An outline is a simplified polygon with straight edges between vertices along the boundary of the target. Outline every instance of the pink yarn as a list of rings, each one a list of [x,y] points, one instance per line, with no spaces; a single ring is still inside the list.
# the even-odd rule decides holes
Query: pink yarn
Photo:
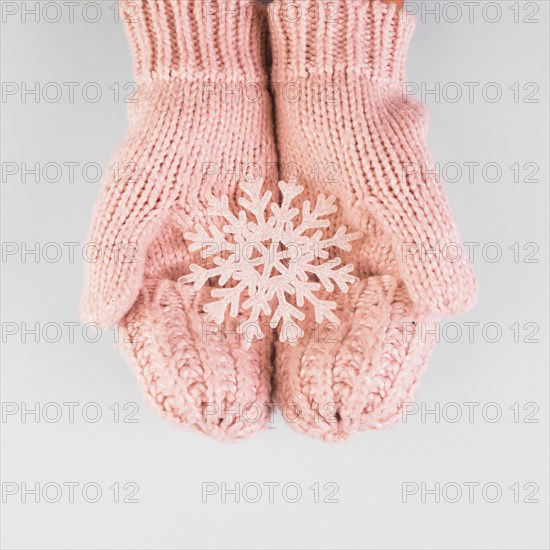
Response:
[[[477,284],[470,265],[464,258],[454,263],[436,252],[461,243],[440,183],[429,173],[433,163],[425,142],[426,108],[402,97],[406,51],[415,24],[394,6],[375,0],[280,0],[268,8],[273,57],[272,80],[275,101],[279,165],[284,179],[296,174],[305,191],[301,199],[315,201],[320,192],[337,196],[338,212],[331,217],[331,227],[364,232],[350,252],[341,253],[342,264],[353,263],[359,280],[346,295],[338,290],[324,297],[338,303],[337,317],[343,321],[336,331],[310,330],[295,347],[279,342],[275,344],[274,394],[295,429],[329,441],[340,441],[359,431],[383,427],[398,419],[404,402],[413,398],[419,376],[433,350],[433,342],[405,330],[443,315],[463,312],[476,300]],[[204,308],[212,288],[197,290],[177,282],[200,257],[190,253],[183,234],[221,221],[207,212],[207,197],[228,195],[231,206],[238,210],[240,166],[260,166],[268,188],[277,197],[276,170],[268,170],[277,160],[262,38],[266,13],[254,1],[134,0],[138,13],[123,8],[139,86],[136,103],[130,105],[130,130],[114,159],[121,177],[115,178],[112,171],[103,186],[89,239],[100,251],[98,262],[88,264],[82,303],[83,318],[106,326],[120,321],[125,336],[123,348],[149,400],[160,413],[175,422],[220,439],[240,439],[257,433],[268,421],[271,398],[272,345],[268,337],[256,343],[246,352],[234,334],[207,337]],[[238,93],[253,86],[259,92],[253,101]],[[310,305],[303,308],[312,327],[316,321]]]
[[[110,175],[104,183],[89,238],[102,252],[98,262],[88,264],[82,303],[83,318],[105,325],[120,322],[126,334],[125,350],[143,388],[153,405],[171,420],[221,439],[237,439],[251,435],[264,427],[269,412],[271,363],[269,339],[261,342],[246,354],[233,336],[206,336],[203,306],[209,295],[208,289],[199,294],[177,283],[179,277],[189,272],[189,264],[198,260],[189,254],[182,234],[201,224],[220,223],[207,213],[207,195],[228,195],[234,205],[239,195],[237,176],[226,175],[226,171],[238,171],[244,166],[261,167],[267,186],[277,187],[275,174],[265,173],[265,167],[276,163],[270,96],[266,87],[264,40],[265,15],[256,3],[243,0],[233,2],[229,13],[225,1],[130,1],[129,9],[137,4],[140,11],[122,8],[134,57],[138,87],[137,102],[130,105],[130,131],[113,160],[122,176],[117,180]],[[243,99],[245,91],[253,95],[254,101]],[[252,407],[245,416],[243,408]]]
[[[300,179],[312,199],[319,193],[334,193],[340,201],[340,212],[331,219],[333,228],[344,224],[351,230],[360,230],[365,234],[342,263],[353,263],[362,282],[347,295],[339,295],[337,316],[345,321],[329,339],[312,330],[295,348],[277,343],[275,395],[283,410],[290,408],[293,428],[327,440],[337,441],[365,428],[378,428],[397,420],[403,403],[412,398],[419,374],[431,353],[434,342],[421,340],[420,331],[410,337],[404,329],[430,320],[435,315],[462,313],[473,304],[478,290],[475,277],[465,255],[457,262],[448,261],[436,254],[422,254],[445,246],[460,247],[460,237],[450,214],[442,186],[428,173],[433,164],[425,140],[427,113],[423,105],[402,98],[406,52],[415,24],[392,3],[364,0],[329,2],[316,0],[280,1],[270,5],[270,31],[273,54],[273,73],[280,166],[283,178],[301,172]],[[332,179],[319,172],[327,167],[336,168],[338,177]],[[428,167],[424,170],[403,170],[412,167]],[[418,252],[403,257],[404,250]],[[314,325],[313,312],[308,315]]]

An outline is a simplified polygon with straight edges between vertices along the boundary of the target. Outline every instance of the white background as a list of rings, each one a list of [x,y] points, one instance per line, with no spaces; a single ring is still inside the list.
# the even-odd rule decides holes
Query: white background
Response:
[[[114,333],[106,332],[98,343],[89,343],[78,326],[72,343],[66,324],[59,343],[28,335],[23,343],[22,325],[77,322],[83,267],[81,251],[100,184],[85,181],[80,169],[90,161],[104,167],[126,130],[126,104],[115,101],[110,85],[133,81],[129,48],[110,1],[100,2],[102,14],[97,23],[86,23],[78,6],[72,24],[66,12],[57,24],[2,13],[2,80],[16,85],[79,82],[72,104],[65,86],[62,99],[52,102],[19,94],[2,97],[2,159],[4,172],[14,165],[78,162],[73,183],[65,169],[58,182],[23,180],[20,173],[2,178],[2,239],[6,248],[76,242],[76,259],[71,263],[67,246],[57,262],[18,254],[2,258],[2,398],[4,409],[77,401],[75,421],[70,423],[67,408],[56,423],[17,414],[2,418],[2,547],[7,548],[104,549],[243,548],[548,548],[548,10],[548,2],[473,2],[474,20],[470,23],[466,7],[456,23],[449,22],[458,14],[450,2],[411,2],[408,9],[435,9],[441,18],[420,15],[409,58],[409,81],[420,86],[457,82],[465,96],[453,104],[456,87],[446,87],[447,95],[426,97],[432,115],[430,142],[437,161],[462,165],[462,178],[445,186],[465,242],[479,242],[474,259],[481,286],[480,302],[470,314],[441,323],[458,323],[464,334],[453,344],[456,325],[448,325],[421,385],[417,406],[433,408],[437,402],[445,414],[422,419],[420,413],[387,431],[361,434],[342,444],[331,445],[297,434],[277,416],[269,429],[243,443],[225,445],[173,427],[146,408],[130,370],[113,346]],[[265,490],[259,502],[252,503],[219,493],[203,502],[202,483],[257,484]],[[79,481],[72,503],[66,491],[58,503],[35,502],[32,494],[23,502],[20,488]],[[115,503],[110,485],[138,484],[137,503]],[[337,503],[315,503],[311,485],[338,484]],[[138,403],[137,423],[114,421],[113,404]],[[104,96],[95,104],[82,99],[83,83],[99,82]],[[82,485],[90,482],[102,487],[102,499],[93,504],[82,499]],[[304,491],[297,504],[285,501],[280,488],[293,481]],[[503,169],[499,182],[486,181],[480,167],[493,161]],[[103,414],[96,424],[82,418],[83,404],[96,402]],[[492,104],[481,92],[490,81],[502,88],[502,98]],[[490,481],[503,489],[499,502],[491,503],[493,485],[485,499],[480,489]],[[483,336],[481,328],[491,322],[502,328],[501,340],[491,344],[492,328]],[[403,482],[415,484],[420,491],[403,502]],[[422,482],[430,490],[440,483],[440,503],[431,495],[421,496]],[[524,163],[536,163],[539,172],[528,182]],[[470,343],[465,322],[481,323]],[[478,82],[472,103],[468,101],[466,82]],[[265,483],[280,482],[271,504]],[[465,402],[480,402],[470,423]],[[482,247],[494,242],[503,250],[501,260],[491,263],[496,246]],[[522,502],[532,493],[526,482],[539,486],[533,503]],[[465,163],[480,163],[470,183]],[[470,503],[465,483],[480,483]],[[516,163],[522,167],[518,184],[509,167]],[[523,262],[536,245],[538,263]],[[462,498],[452,504],[456,486],[449,483],[462,486]],[[512,244],[519,243],[520,261],[515,263]],[[520,323],[519,342],[514,341],[513,323]],[[524,102],[533,88],[536,83],[535,103]],[[453,423],[457,408],[449,403],[458,403],[463,418]],[[519,504],[509,487],[519,483]],[[519,83],[519,99],[508,87]],[[501,420],[489,421],[500,407]],[[5,494],[14,486],[20,490],[14,495]],[[514,419],[514,402],[521,415]]]

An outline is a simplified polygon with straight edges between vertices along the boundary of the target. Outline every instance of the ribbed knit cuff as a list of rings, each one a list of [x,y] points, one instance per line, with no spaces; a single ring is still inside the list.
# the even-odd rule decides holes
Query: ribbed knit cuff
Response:
[[[125,23],[134,57],[136,78],[140,81],[182,79],[194,80],[203,78],[214,79],[257,81],[265,79],[263,27],[265,23],[261,7],[255,0],[123,0],[120,5],[122,18]]]
[[[370,79],[398,82],[405,80],[405,65],[407,48],[415,26],[414,18],[401,9],[394,2],[389,3],[378,0],[276,0],[269,7],[269,20],[273,57],[273,75],[275,79],[299,78],[315,74],[330,74],[338,72],[360,72]]]

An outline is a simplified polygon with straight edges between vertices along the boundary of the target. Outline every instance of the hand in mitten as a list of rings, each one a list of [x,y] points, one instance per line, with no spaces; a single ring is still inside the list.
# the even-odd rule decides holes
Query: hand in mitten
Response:
[[[405,78],[405,57],[414,24],[394,3],[366,0],[327,2],[312,0],[289,2],[282,0],[271,5],[269,18],[274,60],[273,73],[281,173],[286,178],[300,168],[299,179],[312,203],[321,192],[337,197],[340,211],[331,218],[332,231],[345,224],[349,231],[363,231],[362,240],[354,242],[352,252],[341,254],[343,263],[353,262],[359,281],[348,293],[325,290],[323,298],[337,302],[335,313],[342,323],[334,330],[309,330],[294,348],[279,341],[276,351],[275,395],[281,407],[293,407],[293,427],[324,439],[338,440],[364,428],[378,428],[397,419],[403,403],[412,398],[420,370],[425,366],[434,344],[415,328],[437,316],[462,313],[473,304],[477,291],[475,276],[461,248],[460,239],[441,186],[431,171],[433,164],[425,141],[426,108],[403,97],[402,84]],[[305,313],[310,325],[317,324],[313,306]]]
[[[164,415],[179,423],[220,438],[232,439],[250,436],[266,424],[270,398],[270,347],[267,339],[246,351],[233,335],[211,334],[203,309],[210,296],[208,287],[199,292],[177,281],[197,259],[183,235],[198,226],[220,223],[209,214],[208,197],[226,195],[233,206],[239,197],[238,179],[252,171],[266,177],[266,189],[273,185],[277,177],[266,170],[275,160],[270,98],[266,88],[262,31],[265,27],[265,15],[254,1],[241,0],[230,3],[217,1],[143,0],[138,3],[139,11],[122,9],[135,60],[139,91],[130,107],[130,129],[114,160],[120,177],[105,180],[89,237],[100,252],[98,261],[88,264],[82,304],[84,318],[105,325],[120,322],[125,331],[125,351],[150,401]]]

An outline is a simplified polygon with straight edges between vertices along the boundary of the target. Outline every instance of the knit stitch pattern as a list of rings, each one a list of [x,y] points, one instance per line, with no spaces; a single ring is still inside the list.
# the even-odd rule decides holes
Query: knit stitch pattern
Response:
[[[363,429],[382,427],[398,419],[403,403],[413,397],[419,375],[433,350],[433,341],[423,341],[419,333],[405,334],[403,327],[428,322],[435,316],[462,313],[474,303],[477,293],[477,282],[464,253],[454,262],[440,254],[446,248],[461,251],[461,242],[442,187],[431,171],[433,164],[425,139],[427,113],[424,106],[402,96],[406,54],[415,23],[394,4],[371,0],[320,1],[316,0],[279,0],[270,5],[269,18],[273,55],[273,79],[281,177],[297,175],[312,199],[319,193],[334,193],[340,201],[339,214],[332,218],[333,226],[347,225],[350,230],[362,230],[363,238],[342,262],[355,264],[362,282],[348,293],[330,297],[339,303],[337,316],[346,320],[330,338],[322,337],[317,329],[301,340],[296,350],[278,342],[276,350],[276,398],[282,408],[297,406],[294,428],[334,442]]]
[[[208,214],[208,196],[227,195],[234,206],[240,194],[237,184],[242,172],[251,170],[277,193],[277,176],[266,169],[276,163],[270,96],[266,88],[264,40],[265,16],[254,1],[136,0],[128,3],[139,8],[138,12],[122,3],[122,11],[134,59],[138,91],[129,108],[130,129],[113,160],[120,174],[115,178],[112,171],[104,182],[88,239],[101,251],[97,262],[87,264],[82,304],[83,319],[106,325],[121,322],[125,336],[123,346],[143,388],[152,403],[166,418],[221,439],[237,439],[253,435],[265,425],[270,408],[270,347],[268,338],[245,354],[234,334],[209,333],[212,327],[205,323],[203,307],[210,297],[207,289],[200,293],[178,283],[178,278],[189,272],[189,264],[200,261],[190,253],[183,235],[198,226],[220,223]],[[244,420],[243,409],[254,406]]]

